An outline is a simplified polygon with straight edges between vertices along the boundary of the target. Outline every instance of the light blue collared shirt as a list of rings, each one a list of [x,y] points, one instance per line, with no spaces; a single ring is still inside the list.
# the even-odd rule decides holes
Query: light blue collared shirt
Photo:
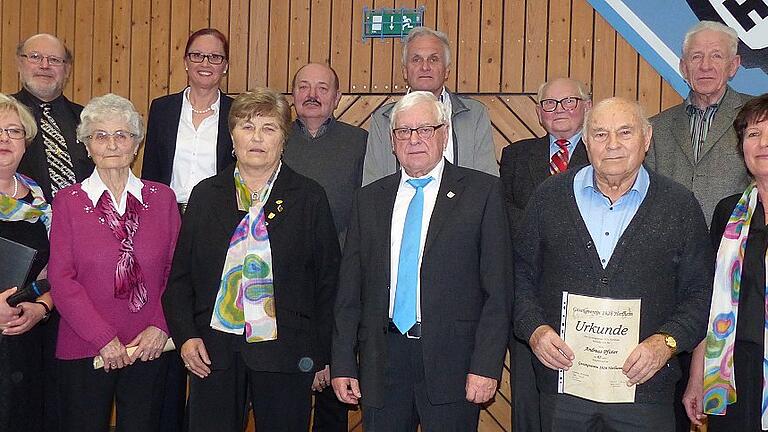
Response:
[[[597,188],[594,178],[594,168],[589,165],[579,170],[575,176],[573,184],[574,193],[578,208],[597,250],[602,266],[606,267],[620,238],[633,218],[647,194],[649,186],[649,175],[645,168],[641,166],[634,184],[629,191],[613,203]]]
[[[568,148],[568,153],[569,161],[572,156],[575,148],[581,139],[582,135],[581,130],[573,136],[568,139],[569,144],[567,148]],[[549,140],[550,160],[553,155],[559,151],[559,146],[555,143],[556,139],[553,135],[549,134]]]

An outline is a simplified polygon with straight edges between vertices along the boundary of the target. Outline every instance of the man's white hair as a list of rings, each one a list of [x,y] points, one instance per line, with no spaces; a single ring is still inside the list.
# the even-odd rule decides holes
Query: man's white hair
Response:
[[[399,113],[422,103],[426,103],[430,105],[438,122],[449,126],[450,122],[450,116],[444,105],[441,103],[433,93],[426,91],[415,91],[409,93],[404,96],[396,103],[391,112],[390,119],[390,130],[395,128],[396,123],[396,119]]]
[[[728,52],[731,57],[737,54],[739,38],[737,32],[733,29],[719,22],[705,20],[700,22],[689,29],[685,34],[682,49],[682,53],[683,57],[687,56],[689,45],[692,38],[701,31],[713,31],[722,33],[727,38],[728,44]]]
[[[443,32],[431,29],[430,27],[416,27],[409,32],[403,43],[402,52],[402,63],[405,67],[408,63],[408,47],[411,41],[419,37],[430,36],[437,38],[443,46],[443,58],[446,68],[449,68],[451,64],[451,56],[449,40],[446,34]]]

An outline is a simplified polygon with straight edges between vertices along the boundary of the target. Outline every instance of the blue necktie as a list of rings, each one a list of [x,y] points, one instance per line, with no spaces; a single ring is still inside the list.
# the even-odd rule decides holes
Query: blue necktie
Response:
[[[423,188],[434,178],[429,177],[422,179],[410,179],[406,182],[417,190],[409,204],[404,225],[399,257],[398,271],[395,300],[393,315],[393,322],[404,335],[416,322],[416,308],[418,273],[418,261],[419,257],[424,200]]]

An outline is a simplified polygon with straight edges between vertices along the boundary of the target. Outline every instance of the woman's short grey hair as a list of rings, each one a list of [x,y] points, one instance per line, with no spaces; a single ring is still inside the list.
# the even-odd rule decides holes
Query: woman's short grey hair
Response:
[[[682,53],[683,57],[687,56],[690,40],[698,33],[706,30],[719,32],[726,36],[728,43],[728,51],[731,56],[735,56],[737,54],[739,38],[737,32],[733,29],[719,22],[705,20],[700,22],[689,29],[685,34],[682,49]]]
[[[426,27],[416,27],[410,31],[404,41],[402,51],[402,63],[404,67],[409,63],[408,54],[408,47],[411,41],[419,37],[430,36],[437,38],[443,46],[443,58],[446,68],[449,68],[451,64],[451,56],[449,40],[447,36],[444,32],[439,31]]]
[[[400,99],[394,106],[391,112],[390,119],[390,130],[395,128],[396,123],[396,119],[399,113],[421,103],[427,103],[432,107],[437,121],[448,126],[450,123],[450,117],[444,105],[437,99],[433,93],[426,91],[415,91],[407,94]]]
[[[84,108],[80,116],[80,123],[77,129],[77,139],[82,142],[86,142],[88,136],[93,133],[94,124],[109,121],[123,121],[127,127],[127,131],[135,135],[134,141],[139,142],[143,140],[145,132],[145,127],[141,116],[136,110],[133,104],[128,99],[114,94],[110,93],[105,95],[93,98]]]
[[[25,131],[25,145],[28,147],[37,134],[38,130],[35,119],[27,107],[13,97],[2,93],[0,93],[0,113],[9,112],[15,112],[18,116],[22,126]]]

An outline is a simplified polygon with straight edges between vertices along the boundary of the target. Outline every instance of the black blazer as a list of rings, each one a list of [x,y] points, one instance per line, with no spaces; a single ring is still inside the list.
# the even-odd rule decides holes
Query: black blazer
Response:
[[[330,210],[324,190],[315,182],[294,172],[291,168],[283,164],[265,208],[266,214],[274,213],[275,217],[267,221],[271,247],[278,333],[278,340],[246,344],[244,337],[211,330],[210,321],[230,240],[234,230],[246,213],[237,209],[232,164],[219,174],[201,182],[193,189],[183,221],[173,260],[168,286],[162,300],[168,326],[178,347],[191,338],[202,338],[212,361],[212,369],[225,369],[230,365],[233,349],[241,351],[247,365],[253,370],[277,372],[299,372],[298,363],[304,357],[312,359],[317,370],[329,363],[332,310],[336,289],[340,252]]]
[[[184,91],[161,97],[152,101],[149,113],[141,176],[144,179],[160,182],[170,186],[178,128],[180,120]],[[227,123],[229,112],[233,99],[222,92],[221,96],[217,140],[216,160],[217,172],[220,172],[234,161],[232,153],[233,146]]]
[[[427,232],[421,267],[421,292],[423,367],[430,401],[435,404],[464,401],[467,373],[500,379],[510,324],[509,310],[512,294],[511,246],[500,182],[494,176],[446,163],[438,195]],[[383,397],[387,366],[387,342],[390,278],[390,234],[393,209],[401,173],[394,173],[363,188],[356,195],[342,262],[336,306],[331,369],[332,377],[354,377],[360,380],[363,405],[381,407],[385,402]]]
[[[549,165],[550,160],[549,151],[549,135],[543,137],[522,140],[507,146],[503,150],[500,165],[500,177],[503,183],[510,223],[513,233],[518,229],[524,214],[524,209],[534,191],[544,180],[550,176]],[[584,143],[580,140],[571,156],[569,163],[569,169],[581,167],[589,163]]]
[[[80,121],[80,115],[83,110],[82,106],[68,100],[64,95],[51,102],[54,117],[67,143],[68,152],[72,162],[76,181],[80,182],[92,174],[94,167],[92,160],[88,158],[87,151],[84,144],[78,141],[76,137],[76,128]],[[51,185],[42,133],[38,132],[32,143],[28,146],[19,166],[18,171],[30,177],[40,185],[47,202],[52,203]],[[25,88],[12,96],[31,109],[39,129],[42,111],[40,107],[41,101],[29,93]]]

